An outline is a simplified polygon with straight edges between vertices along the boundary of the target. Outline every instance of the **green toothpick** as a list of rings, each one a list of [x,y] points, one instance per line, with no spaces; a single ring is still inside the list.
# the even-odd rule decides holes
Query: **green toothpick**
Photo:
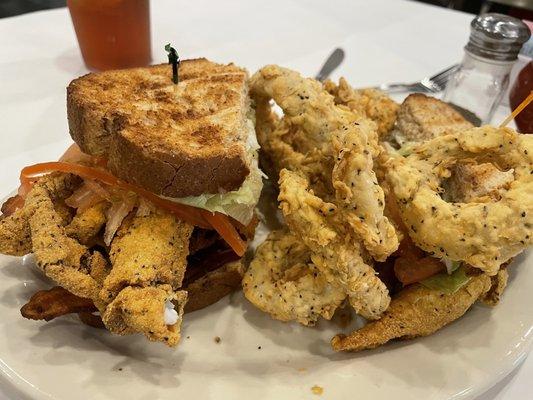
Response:
[[[168,56],[169,64],[172,64],[173,80],[174,84],[178,84],[179,80],[178,73],[178,69],[180,62],[179,56],[177,52],[170,44],[165,45],[165,49],[168,53]]]

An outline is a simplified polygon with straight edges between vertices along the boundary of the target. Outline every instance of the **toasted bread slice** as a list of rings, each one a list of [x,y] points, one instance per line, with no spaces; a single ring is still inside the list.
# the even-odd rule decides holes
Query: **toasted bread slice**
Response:
[[[404,142],[418,142],[425,141],[444,134],[454,132],[458,130],[465,130],[474,126],[471,123],[465,120],[461,114],[448,104],[435,98],[424,95],[425,94],[416,93],[408,96],[401,105],[398,112],[398,117],[396,121],[397,134],[397,138]]]
[[[244,275],[244,268],[241,260],[230,262],[215,270],[210,272],[189,284],[184,288],[188,293],[188,301],[184,308],[186,313],[198,310],[206,307],[218,301],[227,295],[241,288],[241,282]]]
[[[70,133],[73,139],[85,153],[108,157],[108,168],[117,176],[158,194],[174,198],[234,190],[240,186],[250,171],[247,141],[251,124],[247,122],[250,114],[246,71],[232,64],[222,65],[203,59],[181,61],[179,72],[179,84],[172,83],[172,67],[165,64],[148,67],[88,74],[71,82],[67,90],[67,109]]]

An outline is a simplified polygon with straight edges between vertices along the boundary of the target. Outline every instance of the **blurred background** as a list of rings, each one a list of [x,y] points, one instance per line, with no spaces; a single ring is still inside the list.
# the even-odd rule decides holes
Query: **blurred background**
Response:
[[[417,1],[462,11],[474,14],[486,12],[498,12],[518,17],[521,19],[533,20],[533,0],[496,0],[492,1],[480,0],[415,0]],[[0,18],[5,17],[13,16],[29,12],[66,6],[66,0],[0,0]],[[404,0],[392,0],[395,1],[406,1]]]
[[[61,7],[66,7],[66,0],[0,0],[0,18],[18,15],[34,11],[42,10]]]
[[[478,121],[489,122],[499,103],[516,108],[533,88],[533,39],[528,40],[533,29],[533,0],[387,0],[386,7],[424,8],[430,12],[452,15],[457,18],[474,20],[477,24],[470,23],[471,34],[476,36],[469,49],[488,63],[474,67],[474,62],[465,55],[460,67],[448,65],[446,70],[442,67],[443,75],[435,74],[429,75],[442,80],[433,92],[445,91],[443,99],[479,115]],[[85,66],[88,70],[95,71],[144,66],[152,63],[152,34],[150,26],[150,0],[0,0],[0,18],[11,17],[32,12],[68,6],[71,18]],[[301,0],[308,8],[324,6],[321,0]],[[473,89],[483,83],[484,87],[478,88],[483,95],[473,96]],[[527,131],[533,131],[533,104],[528,109],[531,115],[531,126]],[[466,77],[474,72],[484,76],[474,76],[472,86]],[[419,46],[432,46],[430,41],[419,42]],[[152,8],[163,3],[157,0],[152,3]],[[486,99],[486,104],[482,107],[478,98]],[[485,94],[497,87],[499,89],[489,96]],[[360,0],[361,4],[372,3],[373,0]],[[459,83],[465,86],[464,90],[456,90]],[[455,13],[444,13],[445,9],[459,11]],[[420,7],[423,2],[434,7]],[[296,8],[299,4],[296,0],[291,2]],[[236,31],[229,29],[228,34],[233,35]],[[64,10],[57,10],[55,14],[60,15]],[[466,34],[463,39],[454,43],[464,43]],[[205,12],[205,4],[198,9]],[[473,100],[463,104],[467,97]],[[513,62],[501,64],[500,60]],[[432,28],[439,35],[441,30]],[[159,52],[155,60],[161,60]],[[408,27],[405,32],[409,32],[413,27]],[[448,86],[448,79],[454,77]],[[167,0],[171,5],[175,0]],[[428,61],[420,60],[422,65]],[[73,59],[78,60],[77,53]],[[452,42],[451,36],[446,39]],[[162,32],[159,26],[157,32]],[[524,118],[525,112],[519,118]],[[157,51],[161,50],[160,43]]]

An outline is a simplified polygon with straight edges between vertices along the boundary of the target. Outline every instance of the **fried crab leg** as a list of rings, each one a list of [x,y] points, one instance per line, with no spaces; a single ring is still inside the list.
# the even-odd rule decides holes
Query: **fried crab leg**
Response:
[[[438,291],[429,289],[419,284],[413,285],[403,290],[391,301],[390,306],[384,313],[381,319],[370,323],[346,336],[341,334],[334,337],[331,342],[333,349],[337,351],[357,351],[374,348],[384,344],[393,339],[411,339],[416,337],[429,335],[462,316],[474,303],[488,292],[491,286],[491,278],[485,274],[481,274],[474,277],[462,288],[453,294],[445,294]]]
[[[188,248],[189,238],[193,230],[192,226],[179,220],[167,213],[152,213],[146,216],[136,216],[126,219],[117,232],[111,244],[110,257],[113,268],[105,280],[101,294],[102,298],[112,299],[124,288],[128,286],[149,286],[155,283],[169,284],[176,289],[181,287],[186,267],[186,258],[189,252]]]
[[[341,208],[346,219],[358,237],[362,238],[364,245],[376,261],[383,261],[398,248],[399,242],[393,225],[384,214],[384,191],[379,185],[373,169],[372,157],[369,153],[369,145],[363,146],[359,143],[360,137],[354,131],[350,131],[333,141],[337,155],[337,159],[332,173],[337,202]],[[365,124],[361,123],[359,128],[364,129]]]
[[[111,243],[110,257],[113,267],[104,281],[100,296],[104,300],[110,303],[103,314],[103,321],[110,331],[118,334],[143,333],[151,340],[164,342],[171,346],[176,345],[180,338],[179,331],[184,306],[187,300],[187,292],[177,290],[182,284],[187,262],[189,240],[193,227],[166,213],[152,213],[146,216],[138,216],[125,220]],[[165,323],[165,309],[173,315],[173,323]],[[177,306],[177,310],[173,308],[172,301]]]
[[[66,234],[71,237],[77,239],[81,244],[90,245],[106,223],[106,211],[109,207],[109,203],[105,201],[101,201],[83,211],[79,211],[72,219],[72,220],[66,227]]]
[[[401,216],[410,236],[418,246],[436,257],[447,258],[454,261],[463,261],[484,271],[490,275],[495,275],[503,264],[533,243],[533,174],[533,139],[527,135],[520,135],[510,129],[485,126],[458,133],[437,137],[414,148],[413,152],[405,158],[397,156],[390,159],[387,180],[391,186],[397,199]],[[448,203],[441,196],[441,181],[450,176],[450,170],[456,163],[466,159],[481,162],[493,161],[501,170],[514,169],[514,179],[498,201],[491,202],[482,199],[467,203]]]
[[[16,256],[24,256],[32,251],[31,231],[29,221],[30,214],[28,208],[24,207],[16,210],[12,215],[0,217],[0,253]],[[72,175],[64,174],[51,174],[50,176],[44,177],[40,180],[40,185],[46,189],[49,194],[61,226],[63,226],[69,222],[71,218],[70,212],[63,202],[63,199],[69,196],[79,182],[78,178]]]
[[[170,346],[174,346],[180,341],[180,331],[183,314],[183,309],[187,300],[187,291],[174,291],[170,284],[143,287],[129,286],[124,288],[108,306],[102,318],[105,325],[112,333],[123,335],[141,332],[151,341],[161,341]],[[171,324],[167,324],[164,317],[165,308],[173,303],[179,306],[175,313],[175,321]]]
[[[383,214],[383,192],[377,183],[373,167],[373,157],[377,157],[380,152],[375,123],[365,118],[360,118],[346,108],[335,105],[333,97],[325,91],[317,81],[303,78],[297,72],[271,65],[263,68],[251,77],[251,94],[261,106],[267,104],[271,98],[284,110],[284,118],[279,125],[288,130],[288,141],[295,151],[302,154],[320,153],[321,159],[337,157],[337,164],[333,171],[332,179],[323,179],[326,183],[332,180],[336,195],[342,206],[358,212],[364,219],[353,220],[352,227],[363,241],[367,249],[375,259],[383,260],[398,247],[398,242],[392,225]],[[332,170],[321,165],[321,170]],[[319,190],[319,196],[326,190]],[[298,168],[301,172],[306,173],[304,169]],[[267,113],[260,111],[259,116]],[[268,136],[264,139],[268,144]]]
[[[380,138],[385,138],[392,129],[395,123],[400,106],[395,102],[385,93],[379,90],[371,89],[364,89],[356,90],[352,88],[344,78],[340,78],[338,86],[329,80],[324,83],[324,87],[335,99],[335,103],[346,106],[355,113],[365,116],[376,123],[378,127],[377,130]]]
[[[273,231],[257,249],[256,254],[243,278],[243,291],[248,300],[261,310],[270,314],[273,318],[283,321],[295,320],[304,325],[312,325],[321,317],[329,320],[346,297],[345,291],[339,286],[329,283],[326,278],[312,263],[310,251],[297,237],[286,231]]]
[[[55,209],[51,198],[58,196],[60,191],[73,184],[69,175],[60,175],[60,176],[38,181],[27,196],[24,208],[28,211],[29,219],[29,225],[31,230],[32,248],[36,258],[37,264],[44,274],[75,295],[93,300],[98,309],[103,310],[105,304],[98,298],[99,286],[95,279],[90,274],[92,265],[101,262],[102,258],[101,254],[97,252],[91,253],[86,246],[82,245],[74,239],[67,236],[59,214]]]
[[[143,333],[151,340],[162,341],[171,346],[179,342],[179,331],[183,309],[187,296],[186,291],[176,291],[182,283],[188,249],[188,239],[193,227],[175,220],[172,215],[155,213],[142,217],[135,217],[125,223],[111,246],[112,269],[99,251],[91,251],[68,234],[74,224],[87,227],[87,240],[100,227],[102,208],[85,211],[91,215],[81,214],[67,226],[63,213],[54,204],[53,199],[68,197],[79,183],[78,179],[66,174],[61,174],[44,178],[36,182],[26,199],[24,208],[31,234],[32,248],[39,267],[46,275],[73,295],[92,301],[98,310],[107,328],[112,332],[122,334]],[[177,310],[172,306],[172,301],[177,303]]]
[[[308,183],[306,179],[294,172],[282,170],[280,176],[280,193],[278,198],[282,212],[290,229],[311,251],[311,258],[313,262],[331,284],[342,287],[349,297],[351,305],[359,314],[369,319],[377,319],[388,306],[390,300],[387,288],[376,275],[374,270],[362,257],[363,250],[359,242],[350,237],[350,230],[343,227],[343,222],[336,218],[336,206],[317,197],[308,189]]]
[[[296,138],[296,142],[292,143],[300,153],[306,153],[313,149],[322,149],[329,146],[331,130],[339,129],[341,113],[334,105],[333,97],[328,94],[317,81],[303,78],[296,72],[273,65],[269,65],[263,68],[253,75],[250,82],[250,88],[251,96],[256,100],[256,104],[269,107],[269,100],[273,99],[283,110],[285,120],[291,125],[300,126],[305,136]],[[300,133],[294,130],[293,135],[297,135]]]
[[[16,256],[22,256],[31,252],[31,233],[25,209],[18,209],[11,215],[4,217],[0,220],[0,253]]]

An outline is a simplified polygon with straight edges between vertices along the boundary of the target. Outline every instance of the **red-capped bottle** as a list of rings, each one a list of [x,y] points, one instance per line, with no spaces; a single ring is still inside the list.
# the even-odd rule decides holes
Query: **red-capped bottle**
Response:
[[[518,74],[509,94],[509,102],[512,111],[533,91],[533,61],[530,61]],[[533,103],[530,103],[525,109],[521,111],[515,119],[515,122],[517,126],[517,130],[522,133],[533,133]]]

